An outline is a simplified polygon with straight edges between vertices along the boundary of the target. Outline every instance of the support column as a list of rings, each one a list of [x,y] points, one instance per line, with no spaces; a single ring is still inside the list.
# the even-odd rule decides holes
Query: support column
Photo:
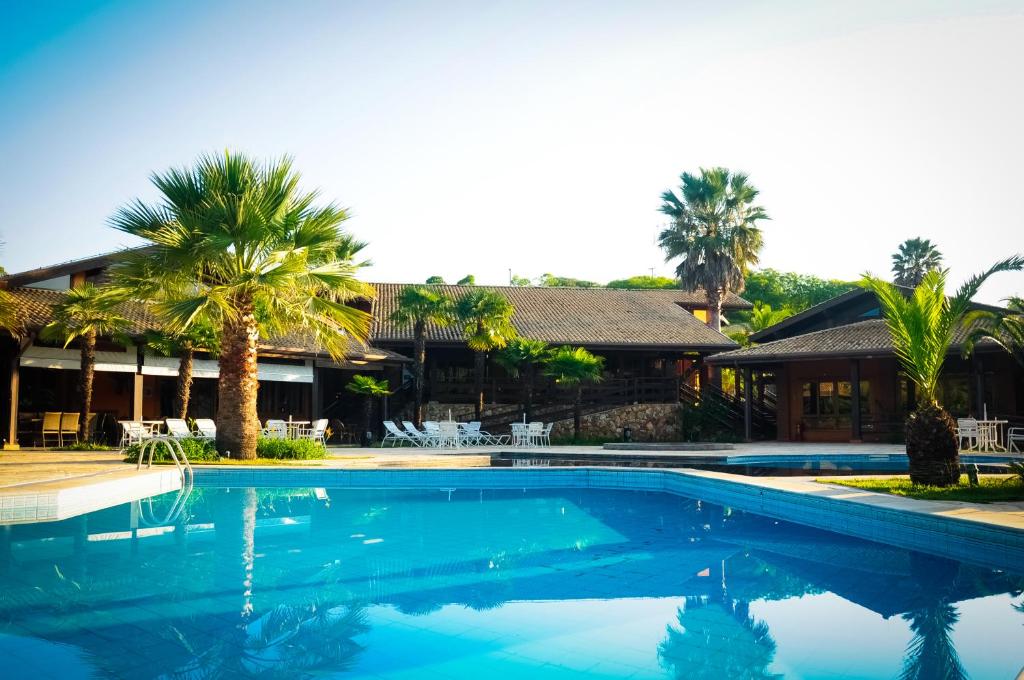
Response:
[[[312,420],[316,420],[321,418],[323,403],[323,378],[322,373],[325,369],[317,367],[314,359],[313,366],[312,399],[311,410]]]
[[[979,419],[983,418],[985,411],[984,376],[984,371],[981,357],[976,352],[971,354],[971,372],[973,380],[974,403],[975,417]]]
[[[133,383],[132,419],[137,421],[143,419],[144,376],[140,372],[133,375],[134,382]]]
[[[744,402],[743,406],[744,418],[744,437],[746,441],[752,441],[752,378],[751,369],[745,366],[743,370],[744,392]]]
[[[20,358],[17,354],[11,358],[10,367],[9,390],[10,407],[9,412],[8,435],[3,446],[3,450],[16,450],[20,448],[18,442],[18,426],[19,404],[20,382]]]
[[[861,402],[860,379],[860,364],[858,359],[853,359],[850,363],[851,397],[851,441],[856,442],[862,442]]]

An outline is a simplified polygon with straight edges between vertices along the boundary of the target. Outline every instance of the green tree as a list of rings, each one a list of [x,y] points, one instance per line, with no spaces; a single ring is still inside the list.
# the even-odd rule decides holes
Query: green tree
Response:
[[[811,275],[800,274],[792,272],[782,272],[768,268],[749,272],[745,278],[744,298],[753,303],[761,302],[775,309],[790,307],[795,313],[857,288],[857,283],[833,279],[824,279]],[[738,312],[730,314],[730,318],[742,319],[745,313]]]
[[[998,262],[982,274],[971,277],[950,298],[945,295],[946,271],[933,270],[925,274],[921,282],[908,297],[901,288],[887,281],[866,274],[861,284],[875,293],[891,336],[895,352],[906,376],[917,388],[918,406],[906,420],[906,442],[911,481],[916,484],[947,486],[958,484],[960,471],[955,422],[938,401],[939,380],[946,357],[953,343],[954,333],[961,329],[969,316],[972,299],[984,282],[995,273],[1024,268],[1024,258],[1016,256]]]
[[[47,340],[63,342],[66,349],[75,339],[79,341],[80,355],[79,392],[81,408],[80,433],[82,440],[89,441],[91,434],[90,414],[92,403],[96,345],[98,336],[120,336],[129,325],[116,308],[116,300],[90,283],[81,286],[70,289],[63,300],[53,308],[53,320],[42,329],[41,336]]]
[[[666,261],[680,260],[676,272],[684,288],[691,291],[702,289],[706,295],[709,311],[708,325],[720,331],[722,304],[729,292],[742,293],[746,271],[758,262],[758,254],[762,246],[762,233],[757,223],[768,218],[764,208],[753,204],[759,193],[749,182],[747,175],[722,168],[701,169],[699,174],[682,173],[679,194],[669,189],[663,193],[660,211],[671,218],[671,224],[660,233],[659,243],[666,255]]]
[[[601,287],[596,282],[574,278],[556,276],[550,273],[546,273],[537,278],[537,286],[550,287],[567,287],[588,288]]]
[[[151,179],[163,198],[155,206],[136,201],[121,208],[112,219],[113,227],[148,241],[151,247],[131,252],[116,269],[118,285],[135,291],[136,298],[158,301],[153,306],[171,332],[179,332],[200,321],[215,329],[221,349],[218,389],[218,449],[249,460],[255,457],[259,428],[257,412],[257,355],[261,338],[299,332],[338,360],[344,357],[348,340],[366,341],[371,317],[347,302],[372,296],[372,288],[354,278],[358,265],[337,258],[352,245],[340,228],[349,215],[336,205],[316,206],[317,193],[300,191],[300,178],[288,157],[262,164],[243,154],[228,152],[201,157],[192,168],[172,169]]]
[[[467,274],[467,275],[458,281],[456,285],[465,286],[472,286],[476,285],[475,276],[471,274]]]
[[[512,377],[520,379],[522,390],[522,403],[527,421],[532,419],[533,394],[536,373],[536,369],[544,364],[549,356],[551,351],[546,342],[519,337],[511,339],[506,346],[495,355],[496,360]]]
[[[512,275],[510,282],[512,286],[521,287],[527,287],[532,285],[531,280],[527,277],[516,275]]]
[[[426,279],[425,283],[432,285],[443,285],[446,283],[443,277],[438,275],[432,275]]]
[[[376,428],[372,426],[373,405],[375,400],[390,394],[388,380],[378,380],[372,377],[357,374],[353,376],[350,382],[346,384],[345,389],[350,392],[364,397],[364,432],[374,432]]]
[[[145,344],[166,357],[178,356],[179,362],[176,379],[176,388],[174,410],[177,418],[187,418],[193,379],[194,356],[197,351],[208,352],[215,355],[219,350],[217,335],[212,327],[202,322],[198,322],[177,333],[170,333],[162,331],[150,331],[145,338]]]
[[[750,327],[753,332],[758,332],[774,325],[793,315],[793,309],[786,307],[779,309],[774,309],[769,305],[759,302],[754,305],[751,316]]]
[[[478,289],[465,294],[456,301],[456,317],[462,329],[463,337],[469,349],[474,352],[474,392],[475,396],[474,411],[476,420],[480,420],[484,405],[484,395],[483,384],[487,353],[502,349],[517,334],[512,322],[514,307],[503,295]]]
[[[622,279],[612,280],[606,284],[606,288],[619,289],[671,289],[679,287],[680,283],[678,280],[661,276],[640,275]]]
[[[898,247],[898,251],[892,255],[894,283],[898,285],[915,288],[921,283],[926,273],[937,270],[942,267],[943,256],[928,239],[913,238],[905,241]]]
[[[426,325],[445,326],[450,325],[454,320],[454,301],[446,295],[426,287],[412,285],[404,287],[400,292],[397,301],[397,306],[391,316],[392,321],[399,324],[412,326],[414,339],[414,423],[418,428],[422,422],[424,377],[426,353]]]
[[[552,351],[545,364],[544,373],[554,379],[556,384],[567,389],[574,389],[574,411],[573,415],[574,439],[580,439],[582,408],[582,389],[585,384],[598,382],[603,379],[604,357],[595,355],[583,348],[561,346]]]
[[[973,319],[978,326],[972,331],[964,348],[965,354],[971,353],[978,342],[986,339],[996,343],[1012,356],[1019,365],[1024,367],[1024,298],[1012,297],[1007,300],[1007,312],[978,311],[972,315]]]

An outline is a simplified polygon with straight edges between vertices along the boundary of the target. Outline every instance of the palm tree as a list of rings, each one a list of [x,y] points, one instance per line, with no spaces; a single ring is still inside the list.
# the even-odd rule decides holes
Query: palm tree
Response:
[[[773,309],[770,305],[760,302],[756,302],[751,313],[750,324],[752,332],[759,332],[780,322],[793,315],[794,311],[789,306],[778,309]]]
[[[558,385],[567,388],[575,388],[573,421],[574,433],[574,439],[579,439],[581,427],[582,395],[583,384],[598,382],[602,380],[603,376],[604,358],[593,354],[583,348],[577,348],[566,346],[561,346],[552,351],[545,364],[544,373],[555,380]]]
[[[219,349],[215,329],[204,323],[198,322],[174,334],[161,331],[151,331],[144,337],[147,346],[168,357],[179,356],[174,409],[176,416],[183,419],[187,417],[193,378],[194,355],[196,351],[205,351],[215,355]]]
[[[892,339],[894,350],[907,377],[917,388],[918,407],[906,420],[906,442],[911,481],[916,484],[947,486],[959,483],[960,470],[955,422],[938,401],[939,380],[944,362],[953,342],[953,336],[969,318],[971,300],[985,281],[994,273],[1024,268],[1024,258],[1015,256],[997,263],[984,273],[971,277],[949,298],[945,293],[947,271],[929,271],[908,298],[901,287],[866,274],[860,284],[875,293]]]
[[[910,553],[910,571],[916,582],[912,595],[915,605],[911,610],[903,614],[902,618],[909,622],[913,637],[907,646],[900,680],[963,680],[968,677],[959,657],[952,638],[952,631],[959,619],[959,612],[951,600],[959,574],[959,565],[952,561],[919,553]]]
[[[913,238],[905,241],[899,246],[898,251],[892,255],[894,280],[895,284],[916,289],[927,272],[940,269],[943,261],[943,256],[928,239]]]
[[[974,329],[965,344],[965,354],[972,352],[975,344],[983,339],[992,340],[1011,355],[1018,364],[1024,367],[1024,298],[1012,297],[1007,300],[1007,311],[1003,313],[998,313],[987,311],[978,311],[971,316],[978,323],[978,327]]]
[[[127,321],[116,311],[114,298],[106,294],[92,284],[87,283],[79,287],[68,290],[66,297],[53,308],[53,320],[41,330],[42,339],[64,342],[65,348],[77,339],[80,347],[79,391],[82,416],[80,423],[80,437],[84,442],[90,439],[90,417],[94,376],[96,344],[98,336],[118,336],[128,327]]]
[[[422,424],[423,412],[423,396],[426,350],[426,325],[446,326],[454,322],[454,301],[443,293],[421,286],[410,285],[405,287],[400,291],[397,301],[397,307],[391,315],[391,320],[397,324],[412,325],[414,337],[414,403],[413,418],[414,424],[418,427]]]
[[[474,353],[474,387],[475,399],[474,410],[476,420],[481,420],[484,404],[484,396],[483,383],[487,353],[505,347],[509,341],[516,336],[516,331],[511,321],[515,309],[504,296],[497,293],[481,290],[474,290],[462,296],[456,303],[456,318],[461,326],[466,344]]]
[[[374,399],[390,395],[389,384],[387,380],[377,380],[372,377],[357,374],[353,376],[351,381],[345,385],[345,389],[350,392],[364,397],[364,432],[369,433],[373,432],[372,423],[372,416]]]
[[[520,378],[523,392],[523,406],[526,419],[532,420],[532,403],[536,369],[548,359],[551,351],[546,342],[524,338],[514,338],[495,356],[496,360],[513,378]]]
[[[335,205],[316,206],[317,193],[299,191],[299,176],[288,157],[262,164],[243,154],[229,152],[201,157],[192,168],[172,169],[151,179],[163,197],[158,205],[150,205],[137,201],[120,209],[111,220],[114,227],[151,242],[152,246],[126,254],[115,275],[119,285],[129,288],[141,299],[158,301],[152,306],[174,334],[202,321],[214,329],[221,347],[218,389],[218,449],[244,459],[255,458],[259,427],[257,412],[257,356],[260,339],[298,332],[339,360],[344,357],[349,338],[365,343],[371,321],[368,314],[348,304],[352,299],[371,297],[372,288],[354,278],[358,265],[338,257],[351,250],[351,243],[340,227],[349,214]]]
[[[742,292],[745,276],[750,266],[757,264],[762,242],[762,234],[757,222],[769,219],[763,207],[752,204],[760,193],[749,183],[747,175],[722,168],[700,169],[699,175],[683,172],[679,194],[669,189],[663,193],[660,211],[671,218],[671,224],[660,233],[659,241],[668,261],[680,258],[676,271],[683,287],[691,291],[702,289],[705,293],[709,310],[708,325],[717,330],[721,330],[721,311],[723,302],[729,292]]]

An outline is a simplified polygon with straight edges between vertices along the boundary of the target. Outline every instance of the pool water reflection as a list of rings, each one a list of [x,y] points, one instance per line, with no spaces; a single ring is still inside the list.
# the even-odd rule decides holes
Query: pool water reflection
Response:
[[[472,490],[198,488],[172,524],[159,524],[159,508],[127,504],[62,522],[0,527],[0,654],[5,660],[4,677],[385,677],[528,678],[559,677],[794,678],[1013,677],[1024,664],[1021,651],[1024,637],[1023,577],[782,522],[669,494],[581,489]],[[154,501],[170,508],[173,494]]]

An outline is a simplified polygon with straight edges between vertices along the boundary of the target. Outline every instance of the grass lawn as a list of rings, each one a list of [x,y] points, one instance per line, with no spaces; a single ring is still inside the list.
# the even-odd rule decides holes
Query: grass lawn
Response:
[[[979,478],[980,485],[976,487],[969,486],[967,475],[962,475],[959,486],[949,487],[920,486],[911,484],[908,476],[880,478],[844,478],[830,477],[817,479],[818,482],[852,487],[865,490],[927,500],[944,500],[983,503],[1013,501],[1024,501],[1024,482],[1020,477],[1005,475],[984,475]]]

